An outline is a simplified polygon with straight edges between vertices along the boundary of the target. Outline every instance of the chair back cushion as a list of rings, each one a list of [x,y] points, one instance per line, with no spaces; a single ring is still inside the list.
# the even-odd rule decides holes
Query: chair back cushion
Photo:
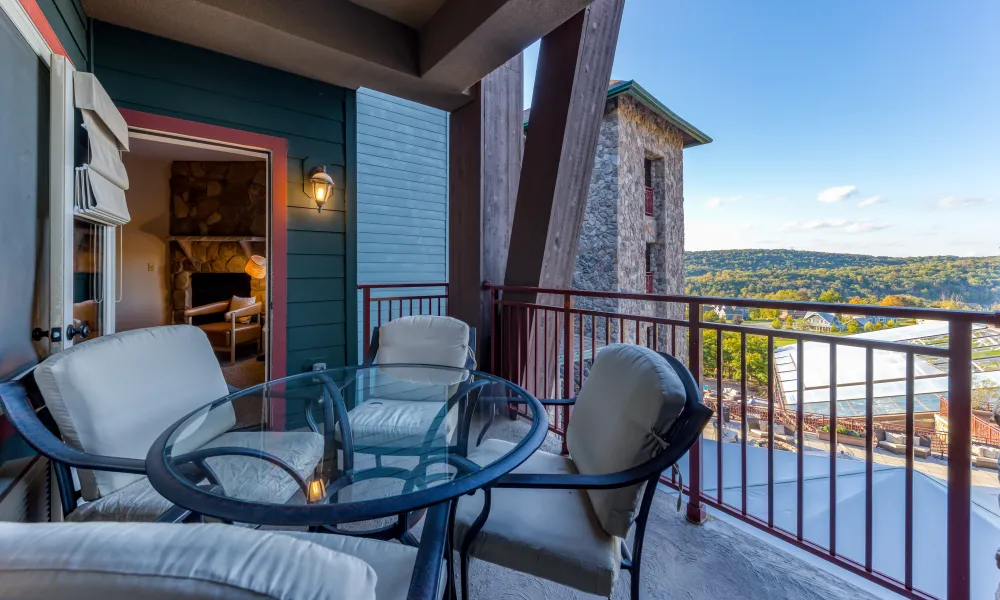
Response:
[[[232,316],[228,311],[234,311],[253,306],[257,301],[256,297],[245,298],[237,296],[233,296],[230,302],[229,308],[225,317],[225,321],[230,322],[232,321]],[[245,324],[250,323],[252,316],[248,316],[244,317],[238,317],[236,322]]]
[[[469,340],[469,328],[466,323],[454,318],[441,316],[418,315],[397,318],[379,327],[379,344],[376,362],[382,364],[412,363],[464,368],[470,355]]]
[[[286,535],[217,524],[193,524],[187,525],[126,523],[48,524],[0,524],[0,536],[6,547],[18,550],[0,554],[0,600],[33,598],[55,600],[83,598],[165,600],[172,599],[259,600],[263,598],[289,600],[339,599],[346,600],[375,600],[376,574],[370,565],[356,557]]]
[[[179,325],[135,330],[108,335],[74,346],[43,361],[35,370],[35,379],[64,441],[74,448],[89,453],[116,457],[144,459],[151,445],[165,429],[188,413],[229,393],[221,369],[204,332],[194,326]],[[81,495],[87,500],[97,499],[140,479],[142,475],[80,470]],[[236,423],[231,407],[220,407],[207,416],[208,421],[186,443],[195,448],[226,431]]]
[[[666,446],[664,438],[684,406],[686,395],[682,381],[670,365],[656,352],[641,346],[617,344],[606,347],[599,352],[588,377],[579,393],[566,434],[568,449],[578,471],[583,474],[611,474],[637,466],[657,456]],[[587,490],[601,526],[609,534],[625,538],[633,522],[644,484],[637,484],[630,487],[610,490]]]

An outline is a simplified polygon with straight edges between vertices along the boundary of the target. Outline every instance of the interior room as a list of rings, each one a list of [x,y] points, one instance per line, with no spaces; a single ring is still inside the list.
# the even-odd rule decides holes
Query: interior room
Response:
[[[267,156],[242,149],[134,132],[130,134],[130,151],[122,156],[131,183],[125,195],[131,220],[118,230],[114,320],[116,331],[185,323],[197,326],[207,334],[228,383],[241,389],[266,381],[268,182]],[[79,269],[99,268],[100,260],[77,260]],[[87,297],[81,307],[94,305],[95,299]],[[82,283],[91,278],[77,277]]]

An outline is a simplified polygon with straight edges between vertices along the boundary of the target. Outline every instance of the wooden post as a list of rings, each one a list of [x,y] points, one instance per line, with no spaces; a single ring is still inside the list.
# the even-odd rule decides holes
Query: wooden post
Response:
[[[523,134],[523,57],[519,55],[485,78],[471,90],[474,100],[469,104],[451,113],[449,124],[449,187],[449,315],[464,321],[477,328],[480,335],[478,347],[480,364],[487,364],[486,350],[493,347],[489,338],[490,304],[482,285],[485,280],[502,281],[510,235],[510,225],[516,200]]]
[[[597,0],[542,39],[517,199],[514,214],[504,280],[506,285],[557,288],[570,288],[594,161],[594,157],[625,0]],[[537,298],[525,298],[532,303]]]

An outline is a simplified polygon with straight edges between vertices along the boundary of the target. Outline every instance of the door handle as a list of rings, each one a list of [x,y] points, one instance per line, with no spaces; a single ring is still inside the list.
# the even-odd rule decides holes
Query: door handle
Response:
[[[90,333],[90,327],[85,323],[80,326],[81,327],[76,327],[71,324],[66,329],[66,333],[67,337],[71,340],[75,337],[79,335],[81,339],[86,339]]]
[[[37,327],[32,330],[31,336],[33,341],[37,342],[47,338],[49,338],[54,342],[62,342],[62,335],[61,328],[56,327],[49,330],[43,330],[39,327]]]

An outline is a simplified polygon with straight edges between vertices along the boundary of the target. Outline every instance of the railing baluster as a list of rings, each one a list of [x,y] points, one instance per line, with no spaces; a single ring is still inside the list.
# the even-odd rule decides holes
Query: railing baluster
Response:
[[[838,442],[837,433],[837,348],[836,344],[831,342],[830,347],[830,363],[829,368],[830,376],[829,380],[830,386],[830,416],[829,420],[830,440],[830,495],[829,536],[830,540],[829,551],[831,555],[836,555],[837,492],[836,478],[837,470],[837,446]]]
[[[548,361],[549,355],[549,337],[548,335],[549,311],[543,309],[541,312],[543,320],[543,327],[541,335],[543,339],[543,375],[542,379],[543,383],[543,397],[549,397],[551,392],[549,385],[549,365]]]
[[[653,333],[652,348],[654,351],[658,351],[658,323],[653,323]]]
[[[545,391],[540,396],[537,389],[540,387],[539,378],[539,363],[541,344],[541,340],[544,336],[544,329],[539,334],[539,327],[541,324],[538,317],[540,311],[532,308],[533,312],[532,326],[535,348],[532,364],[532,382],[534,393],[537,397],[545,397]]]
[[[564,361],[563,386],[564,398],[569,398],[573,397],[573,391],[572,387],[573,379],[573,316],[571,312],[573,303],[571,294],[564,294],[564,304],[563,308],[564,318]],[[568,421],[570,413],[567,407],[561,407],[563,416],[563,427],[562,450],[563,454],[568,454],[565,432],[568,426]]]
[[[611,341],[611,335],[610,331],[611,325],[611,321],[609,317],[604,317],[605,323],[605,346],[610,345]]]
[[[747,515],[748,492],[747,487],[747,446],[746,442],[747,430],[747,394],[748,390],[747,381],[747,332],[740,332],[740,393],[741,399],[740,406],[741,414],[740,418],[741,426],[740,438],[741,448],[741,511],[743,515]]]
[[[687,508],[687,520],[697,523],[703,523],[707,518],[707,512],[701,501],[701,449],[703,436],[699,437],[688,453],[689,475],[689,502]],[[690,370],[693,375],[700,391],[702,378],[702,367],[700,311],[700,303],[693,302],[688,305],[689,341],[689,360]]]
[[[580,313],[579,318],[578,343],[579,353],[578,363],[580,388],[582,388],[584,380],[584,315]]]
[[[912,589],[913,585],[913,483],[914,457],[914,379],[914,355],[911,351],[906,356],[906,413],[905,417],[906,439],[905,496],[904,521],[904,584],[907,589]]]
[[[970,545],[971,525],[971,449],[972,323],[967,320],[953,319],[949,325],[948,411],[947,540],[947,599],[952,600],[969,600],[971,559]]]
[[[723,504],[723,445],[724,411],[722,387],[722,378],[723,331],[717,329],[716,334],[716,404],[717,466],[717,498],[719,503]]]
[[[591,318],[591,368],[593,368],[593,364],[596,359],[597,350],[596,339],[596,335],[597,319],[596,315],[592,315]]]
[[[380,299],[377,304],[378,304],[378,326],[382,326],[382,302]]]
[[[803,541],[804,517],[804,398],[805,391],[804,370],[804,342],[800,338],[797,342],[797,390],[796,413],[797,475],[796,480],[796,536],[799,541]]]
[[[770,528],[774,528],[774,458],[773,435],[774,411],[774,363],[773,359],[774,351],[774,336],[769,334],[768,339],[767,364],[767,399],[768,403],[767,416],[769,427],[767,446],[767,486],[768,490],[767,497],[767,523]]]
[[[371,328],[371,288],[365,286],[362,291],[363,297],[362,301],[363,319],[363,357],[367,357],[370,348]]]
[[[872,572],[873,550],[873,521],[873,446],[874,432],[873,421],[874,369],[873,350],[870,346],[866,351],[866,371],[865,386],[866,408],[865,423],[866,433],[865,437],[866,443],[866,467],[865,476],[866,480],[865,509],[866,522],[865,529],[865,560],[864,564],[866,571]]]

